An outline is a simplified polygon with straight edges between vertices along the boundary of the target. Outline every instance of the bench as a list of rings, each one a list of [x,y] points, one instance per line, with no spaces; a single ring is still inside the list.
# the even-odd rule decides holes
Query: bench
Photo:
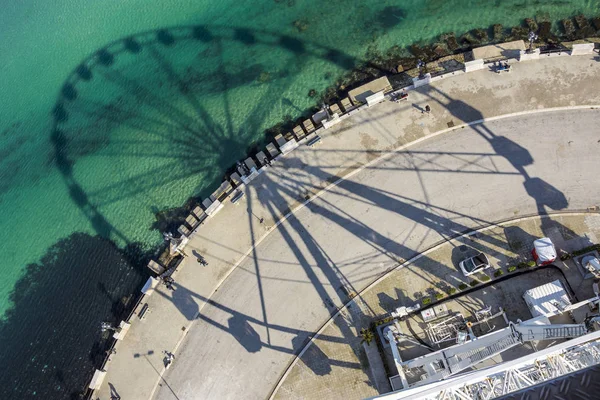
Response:
[[[307,145],[311,147],[320,142],[321,138],[320,136],[316,135],[315,136],[307,141]]]
[[[510,72],[511,66],[509,65],[505,65],[507,66],[495,66],[494,68],[495,72],[499,74],[502,72]]]
[[[148,303],[145,303],[141,310],[140,311],[138,315],[139,319],[142,320],[147,316],[147,314],[150,310]]]
[[[234,204],[235,204],[244,197],[244,192],[240,191],[239,191],[231,198],[231,202]]]

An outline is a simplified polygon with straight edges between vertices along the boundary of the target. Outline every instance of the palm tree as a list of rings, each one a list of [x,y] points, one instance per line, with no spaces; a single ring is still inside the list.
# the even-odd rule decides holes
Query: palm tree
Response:
[[[364,328],[362,329],[361,329],[360,333],[362,337],[361,343],[367,343],[367,345],[370,345],[371,342],[374,338],[374,334],[372,330],[370,329]]]

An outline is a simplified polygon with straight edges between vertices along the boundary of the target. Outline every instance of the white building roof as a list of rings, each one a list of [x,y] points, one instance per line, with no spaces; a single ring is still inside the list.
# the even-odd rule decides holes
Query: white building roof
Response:
[[[565,307],[571,305],[571,303],[563,286],[559,280],[554,281],[549,283],[526,291],[523,296],[531,312],[533,317],[544,316],[551,316],[563,311],[558,307]]]

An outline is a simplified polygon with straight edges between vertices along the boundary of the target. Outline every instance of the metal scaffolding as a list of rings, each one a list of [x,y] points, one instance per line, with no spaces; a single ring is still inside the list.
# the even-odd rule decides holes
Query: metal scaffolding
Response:
[[[494,374],[482,377],[478,380],[467,384],[448,388],[435,395],[422,397],[427,399],[446,400],[455,400],[478,399],[484,400],[497,398],[516,391],[530,387],[588,367],[600,363],[600,342],[595,341],[543,357],[530,360],[522,365]]]
[[[429,384],[387,394],[377,397],[377,399],[396,400],[486,400],[501,397],[511,393],[556,379],[592,366],[600,364],[600,331],[595,331],[547,348],[512,361],[508,361],[486,369],[472,371],[449,377],[444,381],[439,381]]]

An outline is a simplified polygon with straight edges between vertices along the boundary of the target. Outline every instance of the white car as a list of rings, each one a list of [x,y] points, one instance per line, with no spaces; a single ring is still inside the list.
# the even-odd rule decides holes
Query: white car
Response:
[[[469,276],[486,268],[490,267],[489,261],[486,255],[482,253],[477,254],[477,255],[464,260],[459,263],[459,266],[462,272],[465,276]]]

